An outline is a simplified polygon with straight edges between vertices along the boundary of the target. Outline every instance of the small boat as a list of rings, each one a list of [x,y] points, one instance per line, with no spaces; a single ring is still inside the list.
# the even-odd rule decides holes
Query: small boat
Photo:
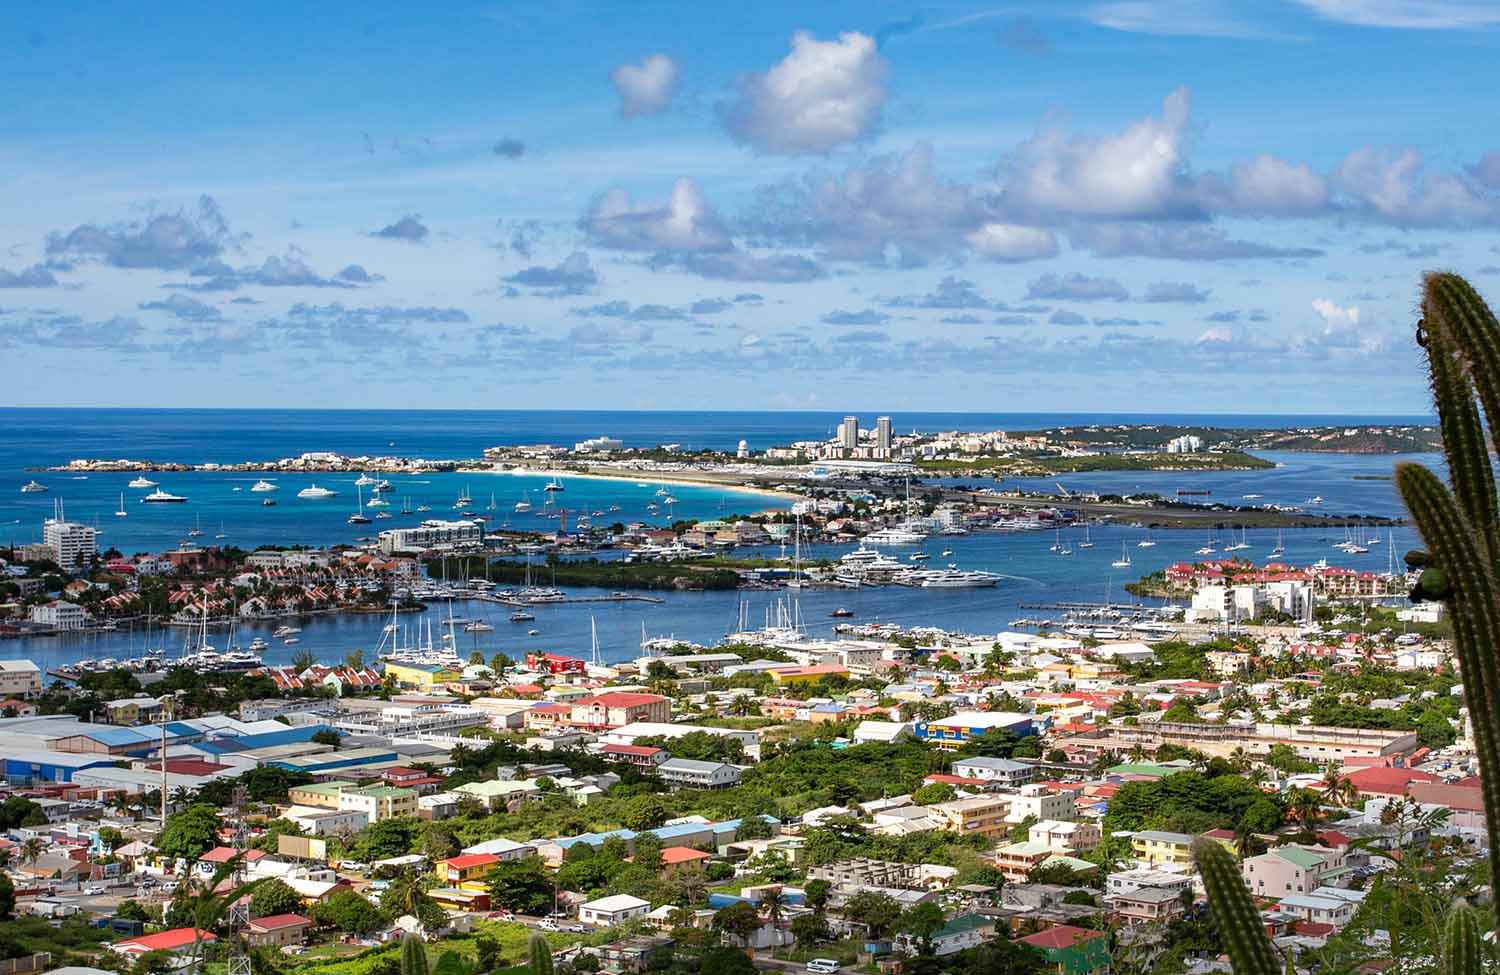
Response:
[[[122,492],[119,499],[119,506],[115,514],[118,517],[127,517],[127,512],[124,507],[123,496]]]
[[[377,483],[375,478],[373,478],[366,473],[362,473],[361,475],[354,483],[360,487],[372,485]]]
[[[527,631],[529,636],[535,636],[539,634],[539,630],[534,628]]]
[[[533,621],[536,619],[535,615],[525,610],[516,610],[510,614],[509,618],[512,623]]]
[[[150,480],[143,475],[139,475],[128,482],[127,487],[134,489],[143,489],[154,488],[158,486],[156,482]]]
[[[267,506],[268,507],[277,505],[277,500],[270,498],[266,498],[261,502],[263,506]]]
[[[140,499],[140,503],[146,504],[151,503],[184,503],[188,500],[186,497],[174,495],[159,488],[158,489]]]
[[[249,490],[253,493],[267,493],[279,490],[278,485],[260,478]]]
[[[45,492],[49,489],[44,485],[32,479],[20,489],[22,493],[40,493]]]
[[[275,629],[271,636],[276,639],[282,639],[294,636],[302,632],[299,627],[284,625]]]
[[[415,508],[416,512],[427,512],[431,511],[431,506],[426,504],[420,504]]]
[[[940,557],[947,557],[953,555],[953,550],[949,549],[943,549],[940,554]]]
[[[480,621],[475,621],[466,625],[463,629],[467,632],[490,632],[494,630],[493,626],[487,623]]]
[[[204,534],[201,528],[201,516],[198,516],[195,522],[195,527],[188,532],[188,537],[198,537]]]
[[[335,497],[337,492],[313,484],[308,487],[303,489],[298,492],[297,497],[305,499],[325,499]]]
[[[527,492],[523,492],[522,498],[513,506],[513,510],[518,513],[524,513],[532,510],[532,506]]]
[[[219,532],[215,534],[214,539],[223,539],[228,537],[222,519]]]
[[[385,493],[393,491],[393,487],[388,480],[381,479],[372,488],[372,493]]]
[[[290,646],[298,644],[300,642],[299,638],[295,637],[291,637],[284,640],[283,643],[284,646]]]
[[[850,618],[854,616],[854,612],[846,608],[841,607],[830,612],[829,616],[832,618]]]

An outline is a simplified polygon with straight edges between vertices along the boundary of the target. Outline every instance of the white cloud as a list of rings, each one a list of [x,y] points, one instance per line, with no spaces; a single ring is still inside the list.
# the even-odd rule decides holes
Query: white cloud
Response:
[[[733,246],[719,217],[705,200],[698,186],[691,178],[682,177],[674,182],[669,199],[663,204],[633,201],[625,189],[613,188],[600,195],[580,222],[580,226],[601,246],[627,250],[660,250],[682,253],[725,251]]]
[[[1017,148],[1016,152],[997,167],[995,175],[1006,208],[1040,216],[1116,219],[1190,215],[1194,209],[1186,195],[1184,139],[1189,118],[1190,98],[1186,88],[1177,88],[1165,98],[1161,117],[1148,117],[1115,134],[1099,137],[1076,135],[1057,127],[1047,128]]]
[[[1056,237],[1049,229],[997,223],[987,223],[964,237],[965,241],[975,254],[993,261],[1012,262],[1046,258],[1056,256],[1059,250]]]
[[[1203,177],[1200,181],[1206,205],[1214,209],[1264,215],[1288,215],[1315,214],[1326,210],[1329,199],[1329,188],[1326,178],[1315,172],[1305,163],[1294,163],[1261,153],[1249,159],[1238,160],[1232,163],[1227,181],[1212,175]]]
[[[1425,173],[1423,155],[1414,149],[1403,149],[1364,147],[1351,151],[1334,171],[1332,177],[1334,185],[1349,198],[1350,205],[1365,216],[1400,226],[1471,226],[1494,223],[1500,216],[1500,202],[1460,176],[1446,173]]]
[[[801,30],[793,35],[791,53],[764,73],[751,75],[741,80],[737,99],[722,107],[724,123],[735,138],[765,153],[791,155],[821,154],[867,136],[878,123],[887,94],[884,82],[886,66],[871,37],[855,32],[842,33],[835,41],[821,41]]]
[[[1500,6],[1492,0],[1295,0],[1302,5],[1326,19],[1366,26],[1434,30],[1453,30],[1489,26],[1500,24]]]
[[[656,53],[646,57],[638,64],[624,63],[610,71],[610,79],[621,99],[620,112],[626,118],[661,113],[668,107],[675,93],[679,72],[676,63],[664,54]]]
[[[1312,301],[1312,307],[1324,323],[1324,333],[1329,335],[1358,329],[1360,321],[1360,309],[1356,306],[1343,307],[1328,299],[1319,298]]]

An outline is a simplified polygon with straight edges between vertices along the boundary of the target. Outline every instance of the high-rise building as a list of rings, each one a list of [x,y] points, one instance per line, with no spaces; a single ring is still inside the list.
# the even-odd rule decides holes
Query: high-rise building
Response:
[[[69,572],[76,571],[91,562],[96,553],[95,530],[90,526],[65,521],[58,517],[44,522],[44,544],[51,550],[56,561],[60,567]]]
[[[859,422],[857,416],[846,416],[840,426],[839,435],[840,445],[846,449],[852,451],[858,447],[859,439]]]
[[[876,447],[883,451],[887,451],[892,447],[893,429],[892,419],[888,416],[877,417],[876,426]]]

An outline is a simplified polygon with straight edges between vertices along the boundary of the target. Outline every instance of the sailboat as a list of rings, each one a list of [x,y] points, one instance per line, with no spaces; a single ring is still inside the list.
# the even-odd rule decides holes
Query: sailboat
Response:
[[[195,527],[187,533],[189,537],[197,537],[203,534],[201,527],[201,514],[200,516],[196,516]]]
[[[1055,539],[1049,550],[1055,553],[1061,552],[1063,548],[1060,529],[1057,529]]]
[[[488,504],[486,510],[493,511],[497,510],[495,495],[492,493]]]
[[[115,514],[118,517],[127,517],[127,512],[124,506],[123,499],[123,493],[120,493],[119,506]]]
[[[1277,544],[1269,554],[1269,558],[1274,559],[1282,557],[1285,553],[1285,550],[1283,542],[1282,531],[1278,529],[1277,540]]]
[[[223,521],[221,519],[220,531],[213,536],[217,539],[223,539],[228,537]]]
[[[1122,542],[1122,553],[1120,559],[1116,560],[1111,563],[1112,567],[1119,568],[1127,568],[1132,564],[1125,544],[1126,543]]]
[[[513,510],[518,513],[530,512],[532,509],[532,505],[529,499],[529,492],[523,491],[523,496],[514,506]]]
[[[1083,527],[1084,531],[1083,539],[1078,545],[1079,548],[1086,549],[1094,547],[1094,544],[1091,540],[1089,534],[1089,527],[1086,522]]]
[[[357,490],[358,508],[356,513],[350,515],[346,522],[353,525],[366,524],[371,524],[371,519],[363,513],[364,504],[362,498],[362,487],[356,484]]]
[[[411,507],[408,499],[404,499],[400,511],[401,515],[409,515],[413,513],[413,509]]]

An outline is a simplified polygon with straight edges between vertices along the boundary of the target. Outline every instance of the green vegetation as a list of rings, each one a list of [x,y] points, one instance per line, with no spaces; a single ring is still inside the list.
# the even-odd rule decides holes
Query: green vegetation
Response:
[[[546,564],[530,566],[530,578],[562,586],[592,587],[619,590],[725,590],[739,588],[741,578],[734,570],[676,563],[626,563],[620,560],[602,561],[597,559],[575,560],[549,559]],[[502,560],[490,563],[489,578],[503,584],[520,584],[528,578],[526,563]]]

